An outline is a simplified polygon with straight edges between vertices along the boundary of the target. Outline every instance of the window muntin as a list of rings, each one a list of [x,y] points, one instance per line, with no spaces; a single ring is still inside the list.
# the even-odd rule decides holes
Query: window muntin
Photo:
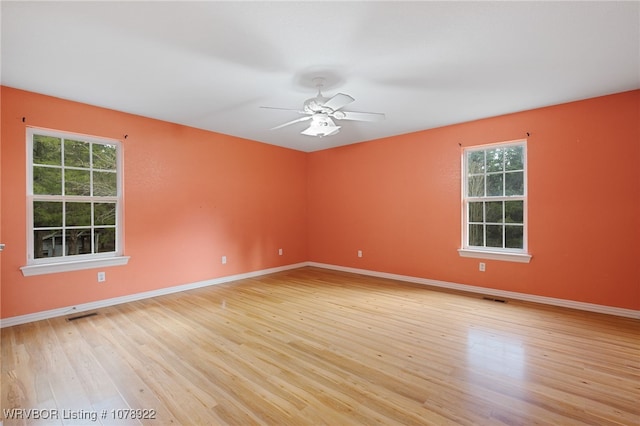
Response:
[[[463,156],[464,181],[463,198],[463,249],[524,253],[527,251],[526,235],[526,141],[518,141],[465,149]]]
[[[29,171],[28,188],[28,264],[57,263],[117,256],[122,254],[121,214],[122,196],[121,146],[119,141],[32,128],[27,130]]]

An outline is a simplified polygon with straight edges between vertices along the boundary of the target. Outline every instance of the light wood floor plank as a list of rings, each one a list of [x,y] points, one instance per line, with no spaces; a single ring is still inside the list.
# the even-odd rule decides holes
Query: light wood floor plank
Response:
[[[517,301],[495,303],[476,295],[310,267],[101,309],[96,315],[73,321],[58,318],[2,329],[2,408],[81,410],[98,413],[96,422],[65,418],[36,421],[32,419],[4,420],[4,425],[84,424],[125,425],[498,425],[640,425],[640,321]],[[154,419],[114,418],[112,410],[154,409]]]

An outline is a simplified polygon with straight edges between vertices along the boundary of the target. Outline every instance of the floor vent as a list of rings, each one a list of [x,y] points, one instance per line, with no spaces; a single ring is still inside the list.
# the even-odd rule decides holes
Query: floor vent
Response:
[[[500,299],[486,296],[482,298],[485,300],[492,301],[500,303],[507,303],[507,301],[503,299]]]
[[[69,317],[65,320],[70,321],[74,321],[76,320],[94,316],[99,315],[95,312],[91,312],[93,313],[88,313],[75,316],[71,317]]]

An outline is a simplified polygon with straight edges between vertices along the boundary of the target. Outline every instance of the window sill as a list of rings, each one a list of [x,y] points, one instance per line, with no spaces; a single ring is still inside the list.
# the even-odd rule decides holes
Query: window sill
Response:
[[[494,251],[490,251],[467,249],[457,249],[460,257],[474,258],[505,261],[524,263],[529,263],[532,257],[530,254],[524,253],[511,253]]]
[[[116,257],[111,257],[96,259],[45,264],[41,264],[24,266],[20,268],[22,272],[23,276],[30,276],[65,272],[104,267],[127,265],[130,256],[118,256]]]

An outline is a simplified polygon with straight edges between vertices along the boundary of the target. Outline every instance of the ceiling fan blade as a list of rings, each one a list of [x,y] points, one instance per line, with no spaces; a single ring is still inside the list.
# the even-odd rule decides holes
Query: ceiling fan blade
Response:
[[[288,108],[277,107],[265,106],[260,106],[260,108],[267,109],[283,110],[288,111],[295,111],[302,114],[305,114],[305,112],[298,109]]]
[[[341,114],[335,114],[333,118],[346,120],[367,121],[371,122],[375,121],[381,121],[385,119],[385,114],[381,113],[359,112],[345,111],[341,111]]]
[[[298,119],[294,120],[288,122],[272,128],[269,130],[276,130],[290,125],[295,123],[304,121],[309,120],[313,117],[310,116],[305,116],[307,117],[302,117]]]
[[[339,109],[355,101],[353,97],[342,93],[338,93],[323,104],[323,106],[329,108],[334,111]]]

